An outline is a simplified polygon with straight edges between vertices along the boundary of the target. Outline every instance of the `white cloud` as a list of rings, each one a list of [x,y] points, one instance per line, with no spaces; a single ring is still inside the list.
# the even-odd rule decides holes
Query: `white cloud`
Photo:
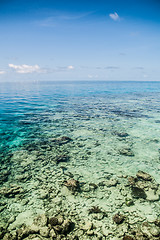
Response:
[[[109,16],[112,20],[116,21],[120,20],[120,19],[119,15],[115,12],[116,13],[110,13]]]
[[[24,74],[29,73],[37,73],[44,72],[43,68],[42,70],[38,65],[25,65],[27,64],[19,65],[9,64],[9,67],[13,69],[18,73]]]
[[[94,75],[88,74],[88,78],[92,79],[97,78],[98,78],[98,75]]]
[[[37,64],[35,65],[25,65],[27,64],[19,65],[9,64],[8,66],[13,69],[16,73],[24,74],[33,73],[46,73],[61,72],[69,70],[73,70],[75,67],[71,65],[67,66],[60,67],[54,68],[42,68],[38,65]],[[1,75],[1,70],[0,73]]]
[[[149,76],[146,74],[144,74],[143,77],[146,78]]]
[[[0,75],[5,74],[5,71],[0,71]]]
[[[105,69],[114,70],[119,69],[119,67],[115,66],[108,66],[106,67],[105,68]]]
[[[73,70],[74,68],[75,67],[71,65],[67,67],[69,70]]]
[[[89,78],[93,78],[93,76],[89,74],[88,77]]]

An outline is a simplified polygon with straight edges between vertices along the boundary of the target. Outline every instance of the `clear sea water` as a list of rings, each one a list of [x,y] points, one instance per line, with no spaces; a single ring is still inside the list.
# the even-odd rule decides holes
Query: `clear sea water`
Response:
[[[125,173],[129,172],[133,173],[139,168],[146,170],[153,174],[158,180],[159,172],[159,158],[160,116],[160,82],[42,82],[26,83],[0,83],[0,152],[11,151],[21,147],[22,144],[27,141],[35,141],[41,138],[46,138],[51,136],[66,135],[74,139],[83,139],[85,143],[90,150],[92,155],[91,159],[96,158],[107,158],[107,151],[116,152],[116,148],[127,145],[132,146],[135,155],[133,158],[119,159],[116,171],[120,171],[121,167]],[[117,135],[113,132],[125,132],[129,135],[127,143],[120,138],[117,141]],[[101,145],[98,149],[97,154],[93,142],[99,141]],[[112,163],[106,159],[106,165]],[[86,164],[90,164],[89,160]],[[98,164],[95,160],[94,164]]]
[[[110,174],[115,177],[123,175],[134,176],[139,169],[152,175],[159,184],[160,182],[160,114],[160,82],[104,82],[98,81],[96,82],[38,82],[0,83],[0,152],[1,170],[9,169],[9,174],[6,180],[0,184],[5,185],[15,183],[21,184],[17,179],[17,175],[30,174],[28,180],[22,181],[22,185],[30,191],[30,197],[34,195],[35,201],[39,201],[35,196],[34,189],[31,188],[37,180],[36,174],[42,177],[43,173],[42,168],[49,174],[54,171],[59,171],[63,168],[69,174],[80,181],[87,182],[91,182],[96,184],[108,174]],[[49,143],[51,139],[60,137],[65,136],[72,138],[73,142],[52,149]],[[57,164],[53,161],[57,154],[69,156],[69,161]],[[120,154],[122,149],[130,149],[132,156]],[[40,157],[44,159],[42,164]],[[24,211],[22,207],[19,212]],[[13,210],[11,206],[13,212],[19,210]]]

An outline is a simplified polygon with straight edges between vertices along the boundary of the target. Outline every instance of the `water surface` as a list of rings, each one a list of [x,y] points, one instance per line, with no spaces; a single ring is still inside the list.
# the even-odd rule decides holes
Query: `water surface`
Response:
[[[87,208],[94,203],[111,213],[119,209],[124,211],[122,206],[124,200],[121,196],[122,205],[120,206],[116,199],[117,190],[114,188],[109,198],[109,192],[98,188],[97,192],[87,193],[85,188],[83,197],[83,193],[74,200],[66,191],[63,186],[63,182],[69,178],[73,178],[77,180],[86,186],[91,183],[98,185],[107,179],[113,178],[118,179],[128,176],[135,176],[138,170],[149,173],[160,184],[159,146],[160,142],[160,82],[41,82],[27,83],[22,82],[20,83],[0,83],[0,141],[1,183],[2,187],[8,187],[12,184],[18,184],[26,190],[20,202],[15,202],[14,198],[4,198],[1,200],[10,206],[2,212],[2,217],[6,222],[6,214],[13,214],[16,216],[21,213],[30,210],[36,214],[38,211],[49,211],[51,208],[50,200],[46,203],[40,196],[40,191],[48,189],[48,193],[53,188],[56,192],[60,192],[60,200],[65,196],[64,205],[68,208],[72,204],[82,217],[86,215]],[[148,204],[144,211],[144,205],[136,202],[134,208],[135,211],[139,212],[139,218],[156,218],[159,214],[157,203]],[[73,140],[66,143],[56,144],[55,139],[65,136]],[[57,157],[62,156],[62,161],[56,162]],[[3,173],[7,171],[6,175]]]

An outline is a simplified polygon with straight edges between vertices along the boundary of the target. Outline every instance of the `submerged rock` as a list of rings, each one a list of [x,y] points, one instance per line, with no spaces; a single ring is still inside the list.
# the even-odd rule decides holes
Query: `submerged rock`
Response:
[[[34,220],[34,224],[38,226],[41,226],[42,227],[47,225],[48,221],[48,219],[46,215],[44,214],[40,214],[42,215],[38,215]]]
[[[158,201],[160,198],[160,191],[159,186],[154,180],[151,175],[142,171],[138,171],[136,175],[136,177],[129,177],[128,180],[132,192],[131,193],[134,198],[141,198],[145,199],[149,201]]]
[[[73,224],[71,220],[67,219],[65,220],[64,221],[62,225],[61,224],[62,228],[62,233],[64,234],[69,233],[72,229]]]
[[[93,219],[100,221],[106,216],[107,216],[107,214],[103,212],[99,213],[93,213],[92,216]]]
[[[146,191],[146,195],[147,195],[146,199],[150,201],[158,201],[160,198],[159,194],[157,193],[155,189],[148,189],[150,190]]]
[[[25,173],[23,174],[17,175],[15,178],[16,180],[20,182],[20,181],[25,182],[32,177],[28,174],[30,173]]]
[[[107,236],[112,234],[112,231],[111,231],[104,226],[102,226],[102,233],[105,237],[109,237]]]
[[[154,222],[154,224],[160,228],[160,219],[156,219]]]
[[[40,192],[40,199],[44,199],[48,198],[49,194],[47,190],[41,189]]]
[[[6,209],[6,208],[5,204],[4,206],[0,206],[0,212],[1,212]]]
[[[123,138],[129,136],[129,134],[125,132],[115,132],[114,134],[118,136],[119,137]]]
[[[5,170],[6,171],[1,171],[0,174],[0,184],[2,184],[8,180],[8,177],[10,173],[9,171]]]
[[[56,231],[55,232],[59,234],[62,233],[62,228],[63,230],[62,226],[58,225],[57,225],[52,228]]]
[[[97,189],[99,187],[94,183],[89,183],[89,190],[92,191],[93,189],[93,191]]]
[[[94,183],[84,184],[86,183],[82,184],[82,191],[85,192],[94,192],[98,187],[98,185]]]
[[[91,221],[87,221],[86,220],[85,225],[84,225],[80,228],[83,229],[85,231],[90,231],[93,227],[93,223]]]
[[[118,213],[113,216],[113,220],[116,224],[120,224],[123,223],[124,219],[125,219],[124,215],[123,215],[119,213]]]
[[[45,227],[41,227],[40,230],[40,235],[43,237],[48,237],[49,236],[49,232],[50,232],[48,227],[46,225]]]
[[[9,220],[8,219],[8,224],[10,224],[14,222],[16,218],[15,216],[11,216]]]
[[[68,156],[64,154],[65,155],[59,155],[55,157],[55,161],[58,165],[60,162],[67,162],[69,160],[69,156]]]
[[[125,235],[122,240],[133,240],[136,239],[128,235]]]
[[[49,225],[51,229],[52,228],[55,231],[51,231],[53,232],[49,234],[56,236],[54,235],[56,234],[67,234],[73,229],[74,225],[72,221],[68,219],[65,219],[64,221],[63,217],[59,216],[55,217],[53,217],[49,218],[49,223],[48,227]]]
[[[128,179],[129,185],[134,186],[135,186],[136,182],[137,179],[135,177],[132,176],[128,177]]]
[[[14,232],[8,233],[6,233],[2,239],[5,240],[17,240],[18,238],[17,234],[14,230]]]
[[[131,157],[135,155],[134,154],[133,151],[129,148],[124,148],[119,150],[120,155],[129,156]]]
[[[49,223],[52,227],[58,225],[59,223],[58,222],[58,218],[56,217],[52,217],[49,219]]]
[[[50,239],[61,239],[69,233],[74,229],[74,223],[69,219],[65,219],[60,215],[48,218],[45,214],[41,214],[36,217],[31,224],[24,224],[22,220],[21,222],[21,226],[16,230],[15,229],[16,237],[15,234],[12,238],[12,233],[13,231],[0,233],[4,240],[19,240],[26,239],[26,240],[39,238],[40,239],[45,239],[50,237]]]
[[[146,199],[147,196],[144,190],[138,187],[134,186],[132,188],[132,193],[131,193],[134,198],[141,198]]]
[[[6,229],[5,229],[2,227],[0,227],[0,239],[4,239],[3,238],[6,233]]]
[[[147,238],[152,239],[153,236],[159,236],[160,232],[159,229],[155,228],[155,226],[148,223],[149,222],[146,222],[142,223],[142,224],[140,229],[144,236],[149,237]]]
[[[94,206],[90,209],[89,210],[89,214],[96,213],[102,213],[102,210],[98,207],[100,206]]]
[[[54,138],[49,140],[59,145],[62,145],[70,142],[73,141],[72,139],[66,136],[61,136],[63,137]]]
[[[56,239],[56,235],[57,236],[54,230],[55,229],[51,229],[50,233],[50,237],[53,239]]]
[[[112,187],[117,185],[118,184],[118,180],[114,178],[112,178],[106,182],[106,186],[108,187]]]
[[[78,181],[74,179],[70,179],[66,181],[65,180],[64,184],[68,189],[74,192],[77,191],[81,190],[80,189],[79,181]]]
[[[18,239],[20,239],[20,240],[25,238],[29,236],[31,234],[30,230],[27,226],[23,225],[20,229],[17,230]]]
[[[5,197],[10,198],[15,197],[15,195],[20,194],[21,194],[25,191],[22,189],[22,187],[15,185],[11,185],[8,187],[4,187],[0,189],[0,194],[4,195]]]
[[[57,216],[58,222],[59,225],[63,224],[64,220],[63,216],[59,215]]]
[[[136,175],[138,179],[139,178],[147,181],[151,181],[152,180],[152,176],[149,174],[145,172],[139,170]]]

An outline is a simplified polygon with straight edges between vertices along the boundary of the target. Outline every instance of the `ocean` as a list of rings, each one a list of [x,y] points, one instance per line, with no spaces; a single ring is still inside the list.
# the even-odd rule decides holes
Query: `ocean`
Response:
[[[145,235],[140,226],[147,222],[148,229],[156,228],[155,222],[160,216],[159,198],[160,192],[160,82],[108,82],[99,81],[91,82],[70,82],[33,82],[20,82],[0,83],[0,159],[1,165],[0,170],[0,191],[1,195],[0,204],[1,230],[1,239],[8,233],[9,239],[16,230],[15,239],[29,239],[30,234],[41,239],[70,239],[74,236],[79,237],[74,239],[125,239],[126,233],[135,240],[137,234]],[[51,237],[50,225],[44,225],[50,230],[44,235],[38,232],[30,233],[25,237],[18,238],[17,232],[25,223],[27,227],[32,225],[38,215],[46,215],[48,219],[61,216],[73,223],[74,227],[65,232],[53,228],[56,237]],[[151,234],[150,239],[159,239],[157,234]],[[92,225],[86,231],[85,227],[88,222]],[[115,222],[118,217],[123,219],[120,223]],[[132,229],[137,229],[134,234]]]

